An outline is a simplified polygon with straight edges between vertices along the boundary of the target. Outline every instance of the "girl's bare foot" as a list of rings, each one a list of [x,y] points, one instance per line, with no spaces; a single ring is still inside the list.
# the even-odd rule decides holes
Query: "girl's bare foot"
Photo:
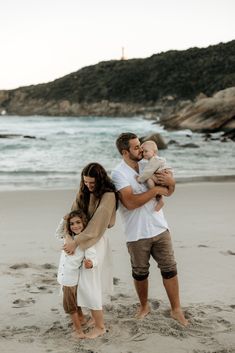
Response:
[[[189,323],[187,319],[185,318],[183,313],[181,309],[175,309],[177,310],[172,310],[171,313],[171,317],[177,321],[182,325],[186,327]]]
[[[140,306],[138,309],[137,314],[136,312],[135,318],[140,319],[142,319],[146,317],[150,312],[150,308],[149,304],[144,305],[146,306]]]
[[[106,332],[105,328],[94,327],[92,330],[85,335],[85,338],[92,339],[94,339],[100,336],[104,335],[105,331]]]

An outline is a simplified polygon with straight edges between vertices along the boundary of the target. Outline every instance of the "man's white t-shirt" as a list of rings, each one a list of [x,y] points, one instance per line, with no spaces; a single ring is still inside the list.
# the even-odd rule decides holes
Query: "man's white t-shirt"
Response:
[[[142,206],[132,210],[129,210],[125,207],[119,201],[119,209],[124,221],[125,227],[125,231],[127,242],[135,241],[140,239],[153,237],[162,233],[169,228],[166,220],[163,213],[162,208],[158,213],[155,209],[156,203],[156,199],[154,198]],[[136,178],[139,174],[132,168],[126,164],[127,163],[123,160],[113,171],[111,176],[117,190],[118,191],[126,187],[131,186],[132,190],[134,194],[139,194],[147,191],[148,189],[145,184],[141,184],[137,182]]]

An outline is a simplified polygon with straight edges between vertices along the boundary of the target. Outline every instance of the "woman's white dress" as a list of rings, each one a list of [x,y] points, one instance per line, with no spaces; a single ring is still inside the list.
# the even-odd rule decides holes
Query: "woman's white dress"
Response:
[[[112,266],[112,257],[111,248],[109,242],[108,233],[108,229],[97,243],[92,247],[95,247],[97,256],[97,266],[91,269],[80,268],[80,274],[78,283],[77,296],[77,302],[78,306],[84,307],[95,310],[102,310],[102,305],[108,302],[112,293],[113,289]]]

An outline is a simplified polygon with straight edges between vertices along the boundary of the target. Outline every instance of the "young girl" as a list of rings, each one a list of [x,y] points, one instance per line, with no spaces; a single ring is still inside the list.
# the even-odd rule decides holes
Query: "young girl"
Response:
[[[67,255],[63,249],[61,254],[57,278],[58,282],[63,286],[63,303],[64,311],[70,315],[76,334],[80,338],[85,338],[85,335],[82,330],[80,318],[82,314],[77,305],[77,291],[79,275],[79,268],[84,265],[85,269],[90,269],[98,265],[97,264],[96,251],[94,247],[90,247],[84,251],[77,247],[74,255]],[[87,225],[87,218],[83,212],[78,210],[76,210],[71,212],[62,219],[56,231],[56,236],[59,238],[63,238],[65,243],[81,233]]]
[[[76,248],[79,247],[83,249],[87,249],[91,246],[95,247],[97,253],[98,265],[93,269],[89,270],[83,267],[81,269],[78,288],[77,302],[78,306],[87,308],[91,310],[91,314],[94,321],[94,327],[86,334],[86,338],[92,339],[104,335],[106,331],[105,326],[103,312],[103,304],[109,300],[112,293],[113,284],[112,269],[112,254],[109,242],[109,237],[106,230],[115,224],[116,209],[118,197],[115,187],[104,168],[99,163],[90,163],[82,169],[80,187],[73,205],[71,209],[82,209],[88,217],[89,221],[84,231],[69,242],[64,245],[64,250],[69,254],[73,254]]]

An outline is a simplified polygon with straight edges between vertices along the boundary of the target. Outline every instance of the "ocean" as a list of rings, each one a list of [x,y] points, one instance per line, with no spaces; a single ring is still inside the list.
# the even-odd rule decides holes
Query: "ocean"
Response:
[[[102,164],[109,173],[121,159],[115,145],[115,140],[120,133],[128,131],[133,132],[140,136],[144,136],[154,133],[160,133],[166,141],[174,140],[180,145],[170,144],[166,150],[160,150],[159,155],[167,159],[167,164],[173,168],[176,178],[227,176],[235,175],[235,164],[234,141],[222,142],[215,139],[220,137],[221,133],[213,134],[213,140],[206,141],[203,133],[193,133],[189,130],[175,131],[167,131],[161,126],[140,117],[125,118],[99,117],[53,117],[31,116],[26,117],[14,116],[1,116],[0,121],[0,134],[14,134],[19,135],[11,138],[0,138],[0,190],[31,189],[73,189],[79,186],[81,171],[86,164],[94,161]],[[187,148],[179,146],[188,143],[196,144],[200,148]],[[21,135],[34,137],[36,138],[23,138]]]

